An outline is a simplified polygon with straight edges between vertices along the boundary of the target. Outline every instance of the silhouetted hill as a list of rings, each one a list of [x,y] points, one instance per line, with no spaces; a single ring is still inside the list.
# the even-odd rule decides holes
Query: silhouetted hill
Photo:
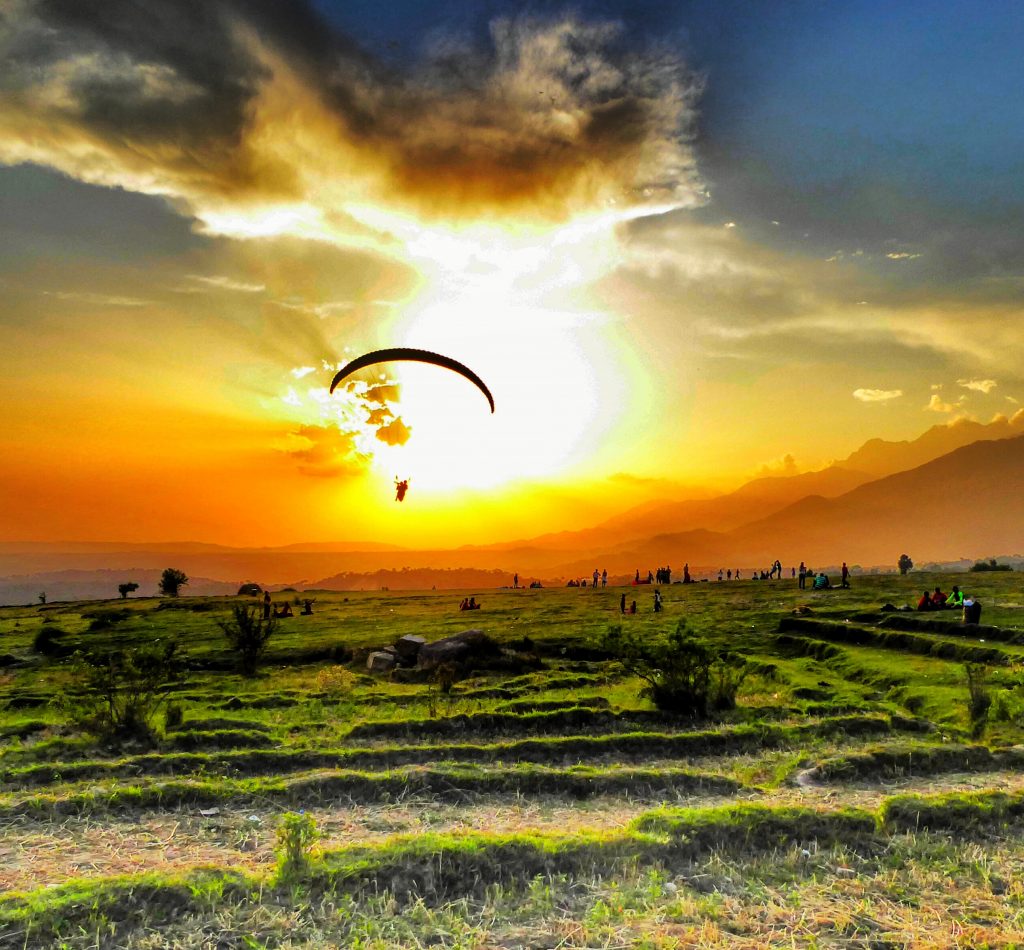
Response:
[[[730,534],[738,547],[764,559],[775,549],[791,559],[834,563],[843,560],[868,564],[891,563],[903,552],[918,560],[974,558],[996,551],[1015,552],[1024,549],[1024,435],[1009,439],[976,442],[911,470],[874,481],[835,499],[809,498]]]
[[[1024,434],[1024,410],[1020,410],[1012,418],[998,417],[986,424],[964,418],[932,427],[915,440],[905,441],[870,440],[845,459],[834,464],[866,472],[876,478],[915,468],[976,441],[1005,439]]]

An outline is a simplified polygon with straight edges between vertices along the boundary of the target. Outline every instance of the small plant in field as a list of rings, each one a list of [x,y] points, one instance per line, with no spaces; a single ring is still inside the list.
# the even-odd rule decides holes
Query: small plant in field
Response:
[[[65,632],[56,626],[44,626],[34,635],[32,646],[33,651],[42,655],[52,657],[65,656],[73,652],[59,642],[66,636]]]
[[[81,689],[64,699],[65,712],[74,724],[104,740],[136,739],[153,740],[157,716],[181,678],[181,667],[175,656],[175,643],[157,644],[123,652],[83,655],[77,653],[72,672]]]
[[[674,714],[704,716],[711,712],[735,708],[737,691],[747,673],[746,661],[738,655],[711,645],[696,636],[684,621],[680,622],[664,641],[647,641],[617,625],[607,629],[600,645],[617,660],[626,670],[644,680],[648,685],[645,692],[660,710]]]
[[[971,729],[971,737],[975,739],[980,738],[984,733],[988,720],[990,708],[992,704],[992,692],[990,687],[987,667],[977,664],[965,664],[964,669],[968,694],[967,706]]]
[[[350,693],[355,685],[355,674],[343,666],[333,666],[319,670],[316,680],[317,691],[333,695],[338,695]]]
[[[246,676],[251,676],[255,673],[259,660],[276,628],[276,621],[272,618],[264,619],[259,607],[248,608],[242,605],[235,605],[232,619],[218,621],[218,625],[223,631],[231,650],[237,654],[240,672]]]
[[[135,582],[127,582],[118,585],[118,591],[122,599],[127,599],[129,594],[139,589],[139,584]]]
[[[165,712],[165,719],[164,721],[165,729],[171,730],[179,728],[182,725],[184,717],[183,708],[180,703],[171,702],[167,704]]]
[[[283,817],[276,831],[278,880],[282,882],[294,881],[305,876],[310,868],[313,847],[320,836],[314,817],[303,813],[288,812]]]

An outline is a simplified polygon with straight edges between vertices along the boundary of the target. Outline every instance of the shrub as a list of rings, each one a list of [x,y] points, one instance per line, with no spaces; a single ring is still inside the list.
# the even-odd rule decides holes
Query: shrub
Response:
[[[139,584],[135,582],[127,582],[118,585],[118,591],[122,599],[127,599],[129,593],[131,593],[139,589]]]
[[[356,680],[355,674],[342,666],[334,666],[321,669],[317,675],[316,681],[317,691],[331,695],[337,695],[351,692]]]
[[[278,882],[287,882],[296,880],[308,874],[313,846],[320,836],[313,817],[304,813],[286,812],[276,830]]]
[[[232,619],[218,621],[218,625],[224,633],[230,648],[237,655],[240,671],[243,675],[250,676],[254,674],[259,660],[276,628],[276,621],[272,618],[264,619],[260,607],[248,608],[242,605],[234,605]]]
[[[98,631],[112,628],[132,616],[132,611],[125,609],[96,610],[91,616],[88,631]]]
[[[645,690],[659,710],[682,715],[708,716],[709,712],[734,708],[739,687],[747,673],[747,662],[738,655],[711,645],[696,636],[682,619],[664,642],[648,642],[640,639],[636,634],[624,632],[621,626],[612,626],[603,636],[601,646],[628,671],[642,679],[648,684]]]
[[[988,720],[989,711],[992,704],[992,694],[988,680],[988,671],[986,667],[975,664],[965,664],[964,669],[968,693],[967,707],[971,728],[971,737],[977,739],[983,734]]]
[[[157,715],[181,679],[181,664],[176,660],[174,643],[157,644],[123,652],[77,654],[73,673],[81,690],[64,700],[66,712],[74,724],[104,740],[134,739],[153,740]]]
[[[32,646],[33,651],[42,655],[52,657],[57,657],[70,655],[70,650],[60,642],[66,635],[63,630],[55,626],[44,626],[34,635]]]
[[[969,568],[969,572],[1009,572],[1013,571],[1013,567],[1008,564],[1000,564],[994,559],[990,559],[988,562],[982,561],[977,562]]]
[[[164,721],[165,729],[172,730],[179,728],[183,723],[184,717],[183,706],[179,703],[170,702],[167,706],[165,712],[165,719]]]

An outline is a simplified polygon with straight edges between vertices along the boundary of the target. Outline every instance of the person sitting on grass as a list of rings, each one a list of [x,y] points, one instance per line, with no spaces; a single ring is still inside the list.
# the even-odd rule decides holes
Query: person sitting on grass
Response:
[[[473,610],[480,609],[481,605],[475,601],[475,597],[470,597],[466,610]]]
[[[273,615],[276,618],[293,617],[293,612],[291,606],[287,601],[280,608],[274,608]]]
[[[831,587],[829,579],[827,575],[823,573],[819,573],[814,577],[813,588],[815,590],[819,590],[830,589]]]
[[[636,614],[637,610],[637,604],[634,599],[631,603],[629,610],[629,614]]]
[[[468,598],[462,598],[464,599],[460,602],[459,609],[461,611],[468,610],[469,602]]]
[[[959,609],[963,607],[964,603],[964,595],[957,585],[954,585],[944,605],[950,609]]]
[[[918,603],[917,608],[918,611],[930,611],[935,609],[934,605],[932,601],[930,592],[926,589]]]
[[[931,596],[932,604],[934,609],[945,609],[946,604],[948,599],[948,595],[941,591],[940,587],[937,586]]]

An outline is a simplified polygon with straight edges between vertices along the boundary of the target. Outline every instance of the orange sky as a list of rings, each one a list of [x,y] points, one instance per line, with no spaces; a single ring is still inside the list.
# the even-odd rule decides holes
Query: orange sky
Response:
[[[464,86],[442,84],[428,58],[400,80],[337,47],[330,69],[274,31],[223,13],[222,83],[205,87],[182,63],[133,46],[132,24],[53,25],[39,10],[11,20],[26,40],[52,26],[68,43],[31,69],[13,58],[0,104],[0,199],[17,211],[20,231],[0,261],[4,366],[0,539],[191,539],[243,545],[359,539],[448,547],[584,526],[651,498],[729,490],[759,472],[815,469],[873,437],[911,438],[936,421],[1013,413],[1024,393],[1017,362],[1017,302],[990,283],[909,285],[899,276],[925,255],[893,236],[875,248],[789,247],[774,238],[788,223],[716,215],[714,183],[704,172],[700,118],[709,79],[689,66],[683,52],[622,36],[622,29],[577,15],[493,21],[486,68]],[[356,354],[382,346],[416,346],[449,354],[477,370],[495,394],[496,414],[464,379],[432,367],[399,364],[329,397],[333,371]],[[124,114],[92,108],[113,84],[122,89]],[[405,503],[392,500],[395,477],[412,479]],[[382,382],[398,384],[381,403],[366,389]]]

